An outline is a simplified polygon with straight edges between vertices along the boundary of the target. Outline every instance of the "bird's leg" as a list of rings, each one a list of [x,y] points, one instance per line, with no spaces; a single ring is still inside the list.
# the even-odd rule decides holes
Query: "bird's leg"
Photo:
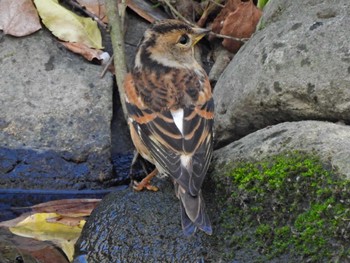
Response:
[[[135,164],[139,156],[139,154],[135,149],[134,154],[130,167],[129,175],[131,179],[132,178],[133,170]]]
[[[137,191],[140,191],[144,189],[145,187],[148,190],[153,191],[157,191],[159,190],[158,187],[151,185],[150,182],[153,177],[157,175],[158,171],[156,167],[152,172],[147,175],[142,181],[138,183],[139,182],[134,181],[134,184],[133,189]]]

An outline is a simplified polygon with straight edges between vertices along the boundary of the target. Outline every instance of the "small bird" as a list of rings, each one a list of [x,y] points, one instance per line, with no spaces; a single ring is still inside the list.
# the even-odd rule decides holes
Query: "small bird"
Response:
[[[180,199],[182,228],[186,236],[192,235],[198,228],[208,234],[212,234],[212,227],[208,216],[205,211],[205,206],[202,195],[201,188],[205,176],[212,156],[213,146],[213,132],[214,104],[211,88],[207,74],[194,58],[194,45],[210,31],[206,29],[194,27],[176,20],[163,20],[154,23],[145,33],[139,44],[133,69],[126,77],[124,82],[126,107],[128,112],[128,121],[131,137],[137,151],[145,159],[154,164],[156,168],[141,181],[133,187],[137,190],[147,189],[156,191],[157,187],[150,185],[150,180],[159,173],[171,177],[174,183],[176,196]]]

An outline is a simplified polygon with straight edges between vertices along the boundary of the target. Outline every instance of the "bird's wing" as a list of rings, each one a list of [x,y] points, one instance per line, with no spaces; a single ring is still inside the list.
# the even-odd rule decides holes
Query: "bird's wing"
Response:
[[[203,92],[198,99],[198,105],[189,105],[175,111],[165,110],[158,112],[153,111],[144,105],[136,92],[132,82],[132,76],[126,77],[126,86],[127,108],[131,124],[137,133],[146,148],[147,148],[159,170],[174,178],[179,185],[193,196],[197,196],[208,168],[212,152],[212,146],[213,138],[212,134],[214,105],[208,81],[209,91]]]
[[[213,133],[212,131],[213,127],[214,105],[211,95],[204,104],[200,106],[185,108],[184,113],[184,132],[183,149],[184,155],[180,155],[182,172],[175,175],[179,175],[175,180],[187,191],[193,196],[197,195],[200,189],[210,163],[213,147]]]

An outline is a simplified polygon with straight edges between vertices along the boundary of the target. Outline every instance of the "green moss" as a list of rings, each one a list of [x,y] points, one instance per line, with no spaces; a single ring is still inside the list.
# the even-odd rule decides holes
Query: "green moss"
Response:
[[[258,0],[257,5],[258,8],[262,10],[268,2],[270,0]]]
[[[296,259],[302,259],[311,262],[328,262],[338,260],[350,259],[350,244],[349,240],[350,232],[350,181],[344,180],[333,170],[328,169],[317,157],[295,152],[282,154],[257,163],[242,163],[226,167],[230,184],[228,196],[225,197],[223,203],[225,210],[221,219],[224,230],[224,238],[230,246],[229,251],[234,251],[243,247],[259,252],[262,258],[270,259],[285,255]],[[233,258],[233,252],[226,257]]]

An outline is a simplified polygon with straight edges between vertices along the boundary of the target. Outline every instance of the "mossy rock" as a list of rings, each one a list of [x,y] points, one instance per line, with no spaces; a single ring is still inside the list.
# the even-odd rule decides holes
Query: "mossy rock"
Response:
[[[229,163],[224,166],[218,171],[212,172],[212,176],[217,186],[222,213],[220,219],[220,233],[224,257],[229,262],[236,260],[240,261],[240,254],[252,253],[252,262],[350,262],[350,256],[350,181],[340,176],[332,167],[321,162],[316,156],[299,152],[291,152],[277,155],[259,162],[245,162],[233,164]]]

